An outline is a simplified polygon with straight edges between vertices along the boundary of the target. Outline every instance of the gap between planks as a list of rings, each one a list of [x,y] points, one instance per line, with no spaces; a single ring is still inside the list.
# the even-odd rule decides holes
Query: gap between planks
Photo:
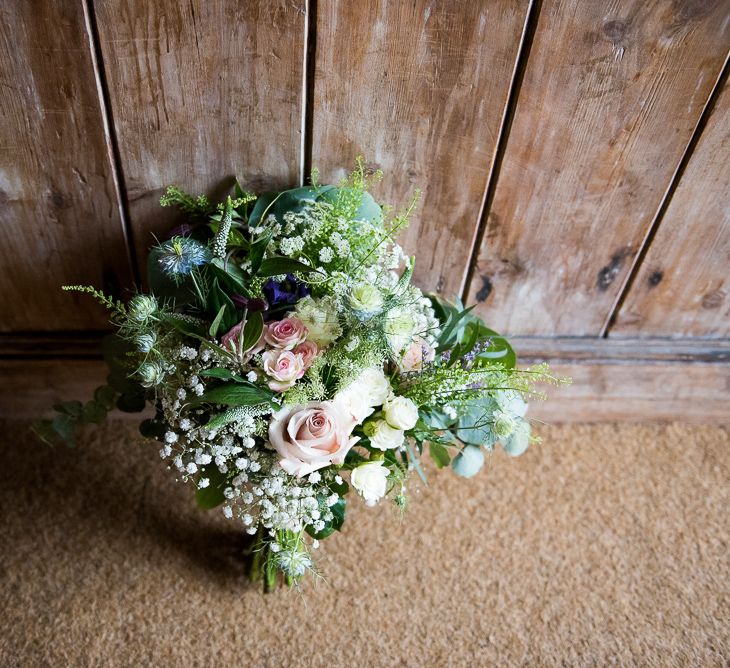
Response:
[[[513,71],[512,78],[492,157],[492,163],[485,186],[469,257],[466,265],[462,288],[460,293],[463,304],[468,297],[480,252],[486,232],[489,216],[496,191],[499,176],[517,106],[518,100],[536,31],[542,0],[531,0],[527,10]]]
[[[728,52],[725,62],[701,113],[690,139],[670,181],[655,214],[636,255],[612,306],[607,315],[599,335],[603,338],[607,338],[614,323],[632,287],[671,203],[674,194],[683,176],[715,106],[717,100],[727,80],[730,60],[730,52]]]

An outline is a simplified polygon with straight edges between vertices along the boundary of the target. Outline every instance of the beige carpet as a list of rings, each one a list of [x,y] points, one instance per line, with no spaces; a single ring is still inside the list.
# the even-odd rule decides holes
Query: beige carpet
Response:
[[[236,528],[219,514],[197,511],[187,488],[174,482],[156,455],[157,447],[138,440],[130,424],[114,423],[91,432],[76,450],[50,449],[35,442],[22,423],[3,423],[0,477],[0,665],[5,666],[436,666],[606,666],[727,666],[730,661],[730,577],[728,509],[730,498],[730,429],[671,426],[566,426],[542,428],[544,443],[516,461],[497,453],[489,471],[470,481],[432,473],[430,487],[414,495],[404,523],[390,505],[372,510],[353,502],[343,533],[324,541],[319,560],[328,582],[309,583],[303,595],[286,591],[265,597],[243,577],[237,556],[240,540]]]

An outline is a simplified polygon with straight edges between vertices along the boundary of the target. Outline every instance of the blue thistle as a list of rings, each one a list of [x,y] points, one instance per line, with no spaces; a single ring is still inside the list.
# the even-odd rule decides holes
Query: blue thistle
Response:
[[[158,261],[164,272],[174,277],[189,274],[194,267],[204,264],[210,260],[210,253],[207,247],[201,243],[193,239],[181,236],[176,236],[160,245]]]

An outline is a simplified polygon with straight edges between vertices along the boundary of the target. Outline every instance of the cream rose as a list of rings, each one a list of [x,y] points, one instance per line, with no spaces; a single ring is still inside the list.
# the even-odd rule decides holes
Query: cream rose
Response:
[[[385,418],[390,425],[398,429],[407,430],[412,428],[416,425],[418,418],[418,410],[414,402],[407,398],[398,396],[390,399],[384,404],[384,412]]]
[[[366,433],[369,437],[371,446],[380,450],[396,449],[403,445],[404,439],[404,431],[393,427],[384,420],[377,420],[366,425]]]
[[[307,369],[311,366],[318,354],[319,349],[316,343],[312,341],[306,341],[296,346],[293,350],[294,353],[301,355],[305,369]]]
[[[382,405],[392,393],[390,383],[381,368],[372,367],[366,369],[348,386],[335,395],[334,401],[349,413],[356,422],[360,423],[374,412],[374,407]]]
[[[303,376],[306,370],[304,364],[303,359],[301,354],[296,354],[290,351],[278,349],[273,349],[263,353],[262,358],[264,371],[271,379],[268,383],[269,388],[275,391],[283,392],[291,387],[297,380]]]
[[[331,464],[342,464],[348,451],[359,439],[351,435],[354,424],[347,414],[331,401],[324,402],[310,402],[305,406],[285,407],[273,415],[269,428],[269,440],[280,456],[280,465],[287,473],[301,477]]]
[[[358,465],[351,473],[351,481],[353,486],[361,495],[368,505],[373,505],[386,494],[387,486],[388,469],[383,466],[382,460],[377,460]]]
[[[269,346],[276,348],[290,350],[303,342],[306,338],[308,331],[306,326],[296,317],[291,316],[279,321],[270,322],[265,326],[264,335],[264,339]]]
[[[435,351],[433,347],[420,337],[417,337],[406,350],[399,363],[399,368],[403,371],[407,372],[414,371],[420,371],[426,363],[432,362],[435,358]]]

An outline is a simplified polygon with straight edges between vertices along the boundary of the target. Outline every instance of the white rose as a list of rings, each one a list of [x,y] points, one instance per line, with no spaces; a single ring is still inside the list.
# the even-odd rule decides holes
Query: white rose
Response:
[[[372,367],[364,370],[358,377],[355,383],[358,386],[366,393],[370,406],[379,406],[383,404],[393,392],[389,381],[380,367]]]
[[[384,406],[384,412],[387,422],[392,426],[398,429],[407,430],[412,428],[416,425],[418,418],[418,410],[413,401],[405,397],[394,397],[386,402]]]
[[[371,446],[384,451],[386,450],[398,448],[403,445],[404,439],[404,431],[393,427],[384,420],[379,420],[369,424],[366,432],[369,437]]]
[[[359,424],[374,412],[374,408],[370,406],[369,397],[362,390],[358,384],[355,383],[335,394],[333,401],[336,404],[351,416],[354,421]]]
[[[342,332],[335,303],[331,297],[326,297],[319,299],[313,299],[310,295],[298,302],[296,308],[296,316],[306,327],[308,331],[307,339],[313,341],[322,349],[341,336]]]
[[[335,395],[334,401],[350,414],[356,422],[360,423],[374,412],[374,407],[382,405],[393,392],[389,381],[381,368],[374,367],[365,369],[352,384],[341,390]]]
[[[385,326],[385,332],[392,350],[397,354],[401,352],[405,347],[411,343],[415,332],[416,324],[414,316],[411,312],[401,307],[397,307],[388,311]]]
[[[362,496],[368,505],[374,505],[378,500],[384,496],[387,490],[387,484],[388,470],[380,459],[362,464],[353,469],[351,475],[351,481],[353,486]]]
[[[381,311],[383,304],[383,298],[379,289],[375,286],[366,282],[354,286],[351,291],[350,296],[350,304],[355,312],[364,316],[369,315],[375,315]]]

